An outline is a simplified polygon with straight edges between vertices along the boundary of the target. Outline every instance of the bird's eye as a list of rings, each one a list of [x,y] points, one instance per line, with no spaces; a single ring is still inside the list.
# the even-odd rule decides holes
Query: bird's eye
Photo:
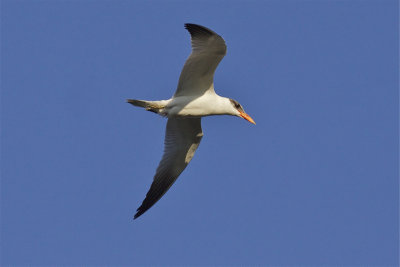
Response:
[[[237,109],[242,109],[241,105],[236,101],[232,99],[230,99],[231,102],[233,106]]]

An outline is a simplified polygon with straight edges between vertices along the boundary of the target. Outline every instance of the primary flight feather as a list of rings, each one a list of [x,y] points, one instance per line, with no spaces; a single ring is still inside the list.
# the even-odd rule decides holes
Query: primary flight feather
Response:
[[[220,96],[215,93],[213,81],[214,73],[219,63],[226,54],[226,45],[223,38],[208,28],[199,25],[186,23],[185,27],[189,32],[191,36],[192,51],[185,63],[180,76],[176,92],[170,100],[151,101],[128,99],[127,102],[131,104],[159,114],[168,118],[166,129],[164,145],[164,153],[149,190],[145,198],[135,214],[134,219],[138,218],[150,208],[165,194],[192,159],[196,150],[199,145],[203,135],[201,127],[201,117],[213,115],[231,115],[241,117],[254,124],[254,120],[246,113],[238,102],[232,99]]]

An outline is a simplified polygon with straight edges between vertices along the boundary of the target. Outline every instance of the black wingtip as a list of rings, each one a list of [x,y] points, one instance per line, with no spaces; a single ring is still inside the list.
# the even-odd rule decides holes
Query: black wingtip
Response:
[[[185,29],[187,29],[191,35],[191,36],[202,35],[212,35],[216,34],[216,33],[209,29],[203,26],[195,24],[189,23],[184,23]]]
[[[134,216],[133,220],[137,219],[139,217],[143,214],[146,213],[144,212],[148,210],[143,210],[141,205],[137,210],[135,215]]]

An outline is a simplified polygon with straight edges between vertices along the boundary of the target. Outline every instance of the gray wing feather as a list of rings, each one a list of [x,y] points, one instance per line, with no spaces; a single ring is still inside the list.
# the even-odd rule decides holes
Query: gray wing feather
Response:
[[[164,154],[155,174],[153,182],[145,198],[134,217],[136,219],[154,205],[168,190],[173,184],[191,160],[200,143],[201,139],[203,135],[201,127],[201,118],[193,118],[181,119],[171,118],[167,121],[164,149]]]
[[[213,90],[213,81],[214,73],[218,65],[226,53],[226,45],[223,38],[211,30],[202,26],[194,24],[185,24],[185,27],[191,35],[191,39],[192,51],[185,63],[180,76],[177,89],[173,97],[184,95],[203,95],[208,90]]]

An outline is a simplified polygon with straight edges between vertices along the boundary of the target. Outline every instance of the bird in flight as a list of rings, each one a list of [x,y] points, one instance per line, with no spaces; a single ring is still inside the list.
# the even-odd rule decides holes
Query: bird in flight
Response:
[[[166,129],[164,145],[164,153],[160,162],[148,193],[134,216],[135,220],[149,209],[166,193],[189,163],[199,145],[203,135],[201,124],[201,117],[213,115],[229,115],[241,117],[254,124],[254,120],[246,113],[241,105],[235,100],[217,95],[214,90],[213,78],[216,68],[226,53],[226,45],[223,38],[208,28],[199,25],[186,23],[185,28],[190,32],[192,51],[183,67],[175,94],[168,100],[153,101],[126,99],[129,103],[168,118]]]

